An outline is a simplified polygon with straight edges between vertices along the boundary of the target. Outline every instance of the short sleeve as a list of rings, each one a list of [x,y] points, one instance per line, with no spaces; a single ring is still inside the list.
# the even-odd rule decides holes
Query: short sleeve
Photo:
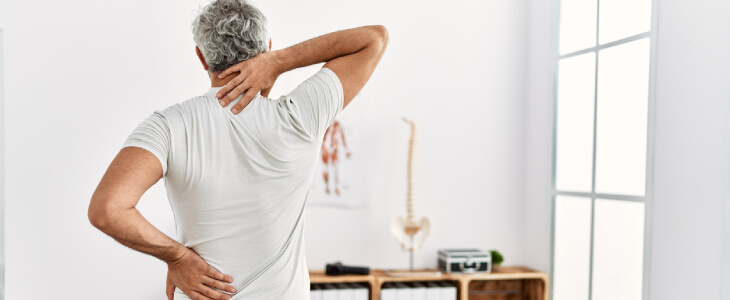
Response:
[[[160,112],[155,112],[141,123],[131,134],[124,143],[123,148],[128,147],[138,147],[147,150],[156,156],[160,162],[163,170],[163,177],[166,173],[168,164],[168,158],[170,146],[170,132],[167,120],[165,118]]]
[[[299,112],[301,118],[306,130],[312,135],[318,137],[322,137],[327,129],[334,120],[337,115],[341,112],[344,100],[343,88],[338,76],[331,70],[327,68],[323,68],[301,84],[288,95],[289,98]]]

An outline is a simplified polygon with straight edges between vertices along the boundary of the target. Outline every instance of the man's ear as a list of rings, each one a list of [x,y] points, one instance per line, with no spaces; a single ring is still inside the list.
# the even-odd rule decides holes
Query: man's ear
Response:
[[[269,44],[269,51],[272,51],[272,40],[270,37]]]
[[[209,69],[209,67],[206,62],[204,57],[203,57],[202,53],[198,47],[196,45],[196,53],[202,64],[205,70],[208,71]]]

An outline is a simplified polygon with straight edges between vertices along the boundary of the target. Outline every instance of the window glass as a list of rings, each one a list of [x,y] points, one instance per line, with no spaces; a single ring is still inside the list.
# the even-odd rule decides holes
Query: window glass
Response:
[[[644,203],[624,201],[597,199],[595,203],[594,246],[592,285],[592,300],[642,300],[644,220]]]
[[[584,300],[588,298],[589,290],[590,256],[591,198],[563,196],[557,196],[555,201],[554,254],[554,289],[553,294],[555,299],[568,300]]]
[[[600,25],[599,39],[600,45],[641,33],[650,31],[651,27],[651,0],[611,0],[609,1],[600,1],[599,15]]]
[[[649,39],[647,38],[599,51],[598,66],[596,164],[596,193],[644,196],[645,189],[648,100],[649,74]]]
[[[562,0],[560,7],[560,54],[567,54],[579,50],[592,47],[596,45],[597,0]]]
[[[556,172],[556,186],[557,190],[590,192],[592,183],[593,135],[594,113],[595,55],[593,52],[561,60],[559,64],[557,104]]]

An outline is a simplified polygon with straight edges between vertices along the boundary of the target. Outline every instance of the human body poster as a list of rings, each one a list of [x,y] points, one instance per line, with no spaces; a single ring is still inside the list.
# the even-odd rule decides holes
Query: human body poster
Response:
[[[350,117],[343,111],[333,122],[328,129],[321,146],[320,153],[309,193],[308,205],[323,206],[334,206],[350,208],[361,207],[366,203],[375,182],[376,171],[379,142],[374,128],[367,126],[362,126],[361,122]]]

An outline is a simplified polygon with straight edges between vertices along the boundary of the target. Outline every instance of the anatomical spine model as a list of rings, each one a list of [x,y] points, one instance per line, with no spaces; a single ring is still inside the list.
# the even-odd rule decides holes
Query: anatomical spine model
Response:
[[[401,215],[392,221],[391,228],[391,233],[400,243],[403,250],[410,252],[410,269],[413,270],[413,251],[418,250],[430,233],[430,223],[429,219],[425,217],[417,218],[414,213],[413,190],[413,162],[415,151],[416,138],[415,133],[415,124],[412,119],[403,118],[410,125],[411,129],[409,144],[409,148],[407,176],[407,189],[406,208],[407,214],[404,219]]]

